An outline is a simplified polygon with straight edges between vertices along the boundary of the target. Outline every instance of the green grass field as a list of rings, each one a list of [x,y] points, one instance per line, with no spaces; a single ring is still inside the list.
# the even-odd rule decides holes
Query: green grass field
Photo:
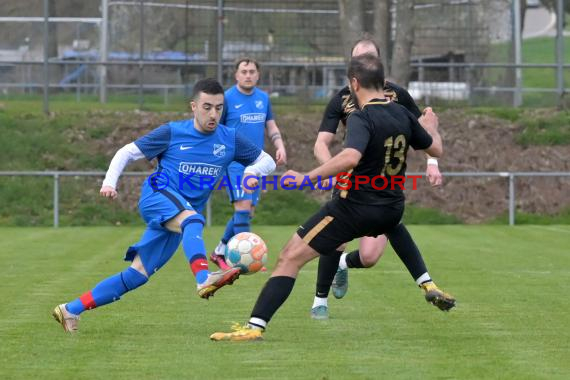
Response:
[[[234,286],[223,289],[210,302],[197,298],[192,276],[181,251],[142,288],[124,297],[120,302],[83,314],[80,334],[67,336],[49,314],[54,306],[79,295],[104,277],[122,270],[125,265],[121,260],[124,249],[138,238],[141,228],[0,228],[0,256],[2,264],[0,323],[0,379],[45,379],[90,378],[294,379],[465,378],[570,379],[570,335],[568,310],[570,226],[528,226],[511,228],[498,226],[412,226],[411,230],[426,259],[431,274],[443,288],[458,297],[458,307],[450,313],[444,313],[427,304],[394,253],[390,249],[374,269],[351,271],[349,294],[342,300],[330,300],[331,319],[323,323],[309,319],[316,273],[316,263],[309,264],[301,273],[291,297],[271,323],[263,342],[233,343],[213,343],[207,337],[214,331],[228,328],[233,321],[244,323],[268,274],[244,275]],[[268,242],[272,264],[279,249],[293,232],[294,226],[255,228]],[[207,246],[212,247],[222,228],[214,228],[206,231]]]

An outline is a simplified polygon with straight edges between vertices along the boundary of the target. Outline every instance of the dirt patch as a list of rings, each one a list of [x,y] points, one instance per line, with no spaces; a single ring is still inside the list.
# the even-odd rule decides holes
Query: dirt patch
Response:
[[[466,114],[460,110],[449,110],[439,114],[441,132],[444,140],[445,155],[440,161],[440,168],[444,172],[570,171],[570,146],[542,146],[522,147],[514,142],[522,127],[505,120],[483,115]],[[422,178],[416,191],[407,191],[408,201],[420,206],[434,208],[456,216],[468,223],[482,222],[506,213],[508,209],[508,178],[489,177],[479,178],[452,177],[446,176],[442,188],[431,188]],[[102,128],[113,122],[114,127],[107,136],[97,139],[95,143],[96,150],[111,158],[117,149],[165,122],[171,120],[190,118],[190,114],[178,113],[126,112],[107,112],[97,111],[89,118],[94,121],[93,127]],[[516,183],[517,210],[524,212],[554,214],[570,206],[570,178],[517,178]],[[299,170],[308,170],[316,165],[313,155],[313,146],[320,121],[321,115],[316,113],[302,114],[283,114],[276,119],[282,131],[288,152],[288,168]],[[123,178],[121,183],[123,190],[122,205],[135,204],[141,179]],[[410,151],[408,158],[408,172],[425,172],[425,158],[421,153]],[[128,170],[152,170],[153,166],[143,160],[129,166]],[[342,131],[335,141],[332,150],[337,153],[341,148]],[[272,153],[272,145],[267,143],[268,151]],[[328,196],[314,194],[322,200]]]
[[[570,171],[570,146],[541,146],[523,147],[515,143],[515,138],[523,127],[505,120],[483,115],[466,114],[460,110],[449,110],[439,114],[440,126],[445,148],[444,156],[440,161],[440,169],[444,172],[481,172]],[[508,178],[489,177],[485,178],[448,177],[444,178],[444,186],[440,188],[432,188],[423,180],[419,180],[418,191],[407,191],[408,201],[421,206],[434,208],[456,216],[468,223],[482,222],[496,217],[508,211]],[[570,177],[564,178],[517,178],[515,182],[517,210],[532,213],[554,214],[570,206]],[[290,158],[288,167],[304,170],[309,169],[316,163],[311,154],[320,119],[320,114],[302,115],[283,115],[278,120],[286,140]],[[424,172],[426,168],[424,155],[410,150],[408,157],[408,172]],[[340,133],[332,150],[338,151],[341,147]]]

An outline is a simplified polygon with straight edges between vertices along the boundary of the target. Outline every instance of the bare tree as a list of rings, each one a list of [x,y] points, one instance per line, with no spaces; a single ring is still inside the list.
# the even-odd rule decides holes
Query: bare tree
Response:
[[[362,0],[338,0],[339,10],[339,18],[341,29],[341,36],[344,56],[348,58],[350,55],[351,48],[355,41],[362,37],[363,31],[363,18],[364,12]]]
[[[380,49],[381,58],[386,70],[389,71],[388,63],[390,62],[391,52],[390,50],[391,46],[391,13],[390,15],[391,0],[379,0],[374,2],[374,7],[373,11],[374,19],[374,37]]]
[[[404,1],[401,0],[397,2],[396,15],[396,32],[392,58],[391,65],[391,71],[390,78],[402,86],[407,86],[411,75],[410,60],[411,51],[414,37],[414,0]]]

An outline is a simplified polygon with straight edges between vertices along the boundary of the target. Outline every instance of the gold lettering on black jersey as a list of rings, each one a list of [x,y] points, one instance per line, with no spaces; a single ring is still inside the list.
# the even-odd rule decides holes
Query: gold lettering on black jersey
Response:
[[[350,93],[346,95],[342,96],[342,107],[343,111],[346,116],[346,117],[356,110],[355,102],[354,101]]]
[[[337,183],[337,187],[338,185],[341,189],[340,194],[339,193],[340,198],[347,198],[348,194],[348,190],[346,189],[342,190],[342,187],[345,187],[341,184]],[[350,169],[347,173],[347,175],[339,176],[339,179],[345,179],[343,180],[349,179],[354,169]]]
[[[406,139],[404,135],[399,135],[394,138],[393,136],[389,137],[385,140],[384,147],[386,148],[385,163],[382,169],[381,174],[383,176],[387,175],[392,176],[397,175],[401,171],[402,167],[405,162],[406,158],[405,154],[407,145]],[[395,166],[392,165],[392,160],[397,158],[397,162]]]

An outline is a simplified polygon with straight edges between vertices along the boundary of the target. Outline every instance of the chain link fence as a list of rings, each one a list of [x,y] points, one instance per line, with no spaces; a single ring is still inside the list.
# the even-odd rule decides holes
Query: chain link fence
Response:
[[[73,95],[78,102],[88,95],[107,101],[107,95],[121,97],[131,94],[134,102],[143,103],[145,98],[168,102],[173,97],[187,96],[195,80],[207,76],[218,77],[226,87],[233,84],[233,61],[246,54],[262,63],[261,87],[276,97],[304,102],[324,100],[345,84],[342,29],[339,14],[339,0],[289,1],[263,0],[134,0],[130,1],[106,0],[87,2],[72,0],[22,0],[18,2],[7,1],[0,5],[0,33],[5,37],[0,43],[0,93],[6,96],[31,95],[49,91],[50,96],[61,94]],[[525,0],[399,0],[414,4],[414,35],[410,63],[412,70],[408,87],[413,96],[422,103],[433,103],[481,105],[495,104],[551,106],[562,103],[570,65],[564,63],[563,22],[558,22],[553,10],[526,8],[526,19],[518,10]],[[373,36],[378,30],[375,2],[371,0],[344,1],[349,5],[359,3],[362,8],[358,29]],[[401,22],[396,15],[396,0],[390,2],[390,17],[388,58]],[[522,46],[513,31],[526,23],[525,30],[541,27]]]

